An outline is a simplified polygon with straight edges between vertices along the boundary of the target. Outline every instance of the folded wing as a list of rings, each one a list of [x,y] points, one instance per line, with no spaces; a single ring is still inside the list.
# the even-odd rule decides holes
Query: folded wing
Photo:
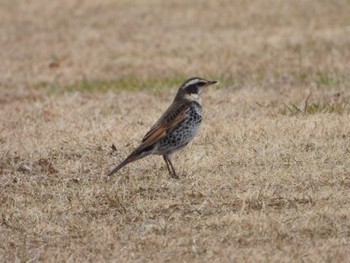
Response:
[[[173,103],[158,121],[150,130],[144,137],[140,146],[140,147],[145,148],[155,143],[165,136],[170,132],[176,128],[181,123],[187,118],[188,105],[184,103]]]

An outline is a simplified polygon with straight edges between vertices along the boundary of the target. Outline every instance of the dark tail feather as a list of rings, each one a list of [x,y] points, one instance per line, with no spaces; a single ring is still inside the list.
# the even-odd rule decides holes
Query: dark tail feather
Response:
[[[129,163],[125,161],[127,160],[125,160],[116,167],[109,173],[108,174],[107,176],[111,176],[117,172],[123,167],[127,164]]]
[[[122,162],[110,172],[107,176],[111,176],[117,172],[123,167],[129,163],[133,161],[138,159],[138,157],[134,152],[131,154]]]
[[[149,151],[153,149],[153,145],[151,146],[141,150],[138,148],[133,151],[127,158],[111,171],[107,176],[111,176],[117,172],[123,167],[129,163],[133,161],[135,161],[146,156],[151,153]]]

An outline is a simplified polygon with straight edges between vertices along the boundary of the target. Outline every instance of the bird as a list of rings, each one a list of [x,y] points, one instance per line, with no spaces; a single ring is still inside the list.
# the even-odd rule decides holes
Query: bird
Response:
[[[127,164],[145,157],[151,154],[162,155],[168,169],[170,177],[177,179],[179,178],[171,161],[172,154],[186,146],[197,134],[200,128],[202,120],[202,112],[201,95],[205,87],[215,84],[219,81],[213,80],[209,80],[199,77],[191,77],[184,82],[179,88],[175,97],[172,103],[159,119],[146,134],[137,148],[133,151],[117,166],[107,175],[111,176],[116,173]]]

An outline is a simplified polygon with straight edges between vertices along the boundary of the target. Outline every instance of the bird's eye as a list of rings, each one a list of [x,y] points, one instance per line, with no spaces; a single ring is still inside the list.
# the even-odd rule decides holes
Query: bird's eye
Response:
[[[190,94],[193,94],[198,93],[198,83],[196,84],[194,84],[190,86],[187,88],[187,92]]]

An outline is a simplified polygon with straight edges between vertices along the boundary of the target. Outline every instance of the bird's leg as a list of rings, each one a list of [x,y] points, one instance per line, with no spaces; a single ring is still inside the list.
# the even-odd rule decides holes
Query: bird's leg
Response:
[[[166,164],[168,170],[171,176],[172,172],[168,162],[167,158],[164,154],[163,157]]]
[[[172,177],[176,179],[179,179],[179,176],[178,176],[172,163],[169,158],[168,161],[170,165],[170,167],[171,167],[173,172]]]
[[[178,175],[177,175],[175,170],[170,160],[167,156],[163,155],[163,157],[166,163],[169,173],[172,178],[179,179]]]

